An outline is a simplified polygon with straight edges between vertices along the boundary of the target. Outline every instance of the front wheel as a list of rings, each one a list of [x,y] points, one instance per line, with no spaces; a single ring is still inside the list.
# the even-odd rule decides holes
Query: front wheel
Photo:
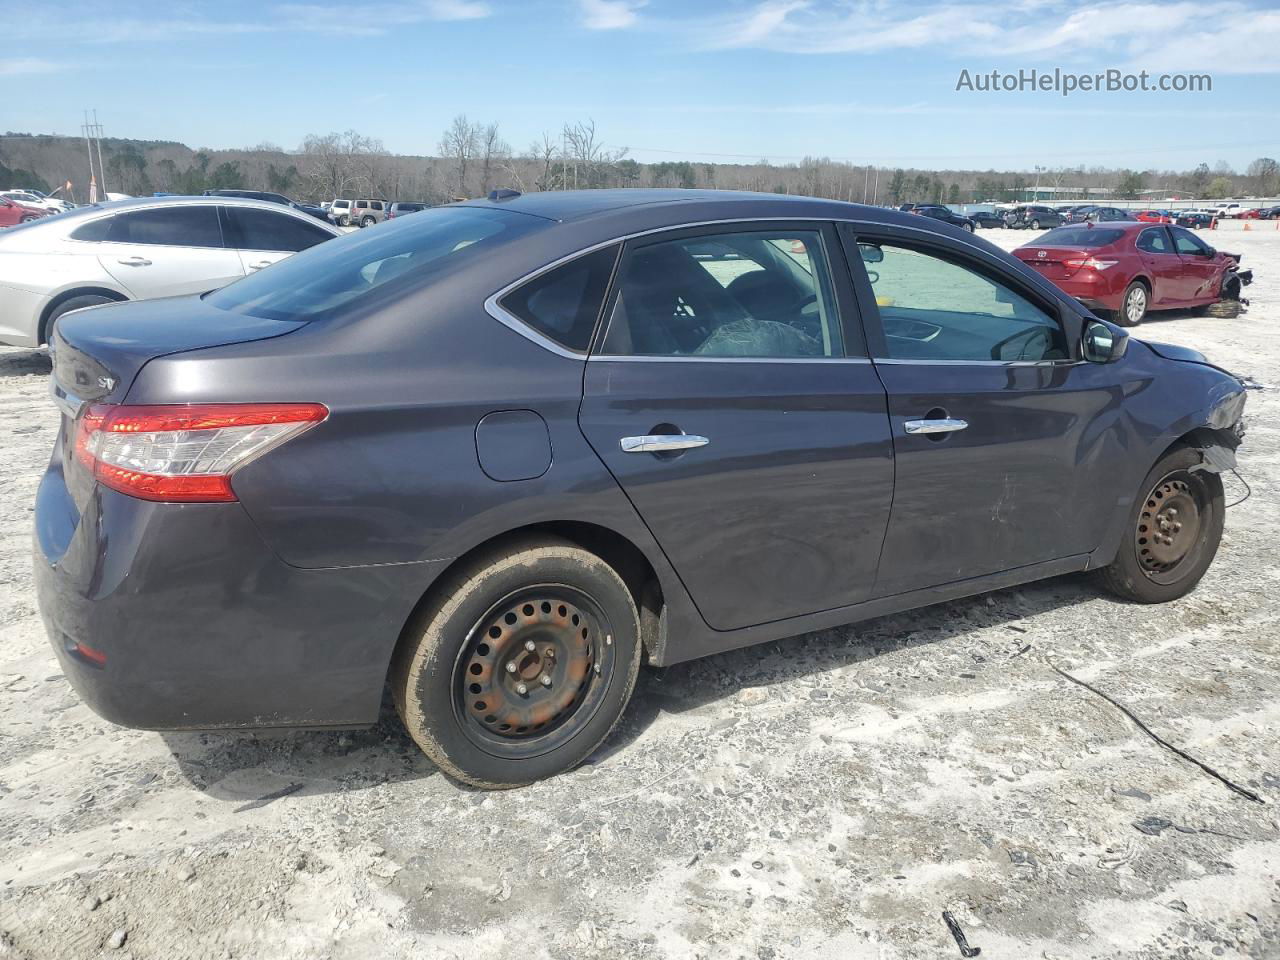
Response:
[[[1031,222],[1031,228],[1035,230],[1041,230],[1041,224],[1038,219],[1033,219]]]
[[[367,216],[362,218],[360,222],[360,227],[368,227],[373,225],[377,222],[375,218],[371,216]]]
[[[1220,544],[1224,522],[1224,494],[1220,475],[1196,467],[1203,465],[1201,455],[1192,448],[1180,447],[1163,456],[1144,479],[1115,560],[1098,573],[1103,586],[1120,597],[1142,603],[1161,603],[1179,598],[1194,590],[1212,562]]]
[[[349,215],[343,215],[339,217],[338,225],[342,227],[346,227],[350,226],[351,221]]]
[[[630,592],[614,569],[597,556],[568,542],[549,539],[529,542],[480,557],[441,585],[436,598],[408,629],[393,667],[391,686],[397,709],[412,739],[443,771],[456,779],[482,788],[501,789],[522,785],[572,769],[592,754],[620,718],[636,682],[641,654],[638,613]]]

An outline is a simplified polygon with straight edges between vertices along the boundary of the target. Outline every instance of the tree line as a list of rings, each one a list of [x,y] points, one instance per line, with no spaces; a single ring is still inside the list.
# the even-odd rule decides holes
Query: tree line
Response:
[[[1212,168],[1204,162],[1189,170],[1120,170],[1102,167],[1042,168],[1036,171],[889,169],[814,156],[793,163],[715,163],[678,160],[646,163],[630,158],[628,148],[608,144],[593,120],[575,121],[544,133],[522,149],[512,148],[497,122],[478,122],[459,114],[441,134],[434,157],[392,154],[379,139],[351,130],[308,136],[292,151],[268,142],[236,150],[194,149],[172,141],[102,140],[107,190],[143,196],[156,192],[197,194],[209,189],[239,188],[273,191],[311,202],[365,196],[432,202],[483,195],[500,188],[533,191],[619,187],[715,188],[809,195],[851,201],[889,203],[1012,201],[1024,199],[1033,186],[1109,190],[1114,198],[1138,198],[1149,189],[1210,199],[1244,195],[1270,196],[1280,192],[1280,167],[1273,158],[1258,158],[1239,174],[1223,162]],[[47,192],[70,179],[75,200],[86,200],[84,141],[75,138],[9,133],[0,138],[0,188],[27,186]]]

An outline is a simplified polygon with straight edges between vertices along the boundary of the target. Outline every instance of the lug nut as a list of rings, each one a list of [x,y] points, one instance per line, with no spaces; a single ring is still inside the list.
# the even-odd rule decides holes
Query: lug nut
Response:
[[[606,635],[606,641],[605,639],[606,646],[611,646],[613,641],[611,635]]]
[[[527,694],[528,690],[527,686],[523,683],[519,683],[516,687],[517,692],[522,695]]]
[[[594,671],[597,676],[601,675],[602,670],[600,664],[594,664]]]
[[[549,675],[543,674],[540,679],[541,685],[548,687],[552,684],[552,680]]]
[[[525,644],[525,649],[530,652],[534,652],[536,649],[536,645],[534,641],[528,640]]]
[[[515,673],[517,669],[515,662],[508,662],[505,668],[508,673]]]
[[[548,658],[554,659],[555,655],[555,649],[552,647],[547,647],[545,650],[544,655]]]

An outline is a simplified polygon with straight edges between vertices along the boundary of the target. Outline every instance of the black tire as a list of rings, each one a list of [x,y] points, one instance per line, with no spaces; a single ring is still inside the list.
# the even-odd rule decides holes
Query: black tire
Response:
[[[619,575],[599,557],[567,541],[542,538],[481,555],[451,576],[406,631],[392,668],[391,688],[398,711],[413,741],[449,776],[480,788],[497,789],[515,787],[570,770],[591,755],[618,722],[634,688],[641,658],[639,619],[632,595]]]
[[[1141,603],[1163,603],[1183,597],[1194,589],[1212,563],[1222,537],[1225,507],[1222,481],[1218,474],[1195,468],[1203,462],[1200,453],[1188,447],[1178,447],[1165,454],[1144,478],[1114,561],[1096,574],[1102,586],[1119,597]],[[1156,536],[1168,537],[1172,543],[1156,542]]]
[[[341,215],[339,219],[338,225],[342,227],[350,226],[351,221],[349,215]]]
[[[1149,308],[1149,290],[1141,281],[1135,280],[1127,286],[1121,300],[1120,308],[1112,313],[1114,320],[1119,326],[1134,327],[1141,323]]]
[[[975,223],[971,221],[965,224],[965,228],[971,233],[975,232],[976,228]]]
[[[377,223],[375,218],[371,216],[367,216],[361,219],[360,224],[362,228],[371,226]]]
[[[60,317],[74,310],[114,302],[119,302],[119,298],[98,294],[84,294],[71,297],[56,305],[44,322],[41,334],[41,343],[47,343],[56,322]]]

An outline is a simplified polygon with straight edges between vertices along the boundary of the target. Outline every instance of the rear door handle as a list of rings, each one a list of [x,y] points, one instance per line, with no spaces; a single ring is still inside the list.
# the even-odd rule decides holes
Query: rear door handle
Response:
[[[932,419],[910,420],[904,422],[905,433],[913,435],[918,434],[936,434],[954,432],[966,429],[969,424],[966,420],[946,418],[948,419]]]
[[[657,453],[690,449],[707,445],[710,441],[707,437],[683,434],[664,434],[627,437],[620,438],[621,451],[628,453]]]
[[[118,261],[121,265],[136,266],[147,266],[152,264],[151,260],[138,256],[119,259]]]

